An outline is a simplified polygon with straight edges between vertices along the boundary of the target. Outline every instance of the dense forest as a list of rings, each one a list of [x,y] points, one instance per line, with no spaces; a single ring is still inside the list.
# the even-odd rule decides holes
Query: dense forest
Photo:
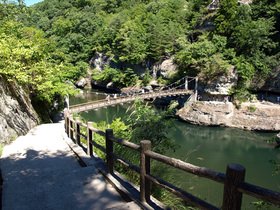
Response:
[[[265,79],[273,68],[279,64],[280,20],[280,2],[275,0],[254,0],[251,5],[239,4],[237,0],[222,0],[217,10],[213,11],[206,9],[211,0],[68,0],[46,0],[30,7],[26,7],[22,1],[12,3],[8,1],[0,1],[1,47],[0,73],[11,78],[15,78],[26,86],[36,100],[46,100],[51,103],[56,95],[65,95],[69,90],[63,81],[67,80],[74,81],[85,75],[89,67],[89,60],[98,52],[104,52],[118,56],[118,62],[127,62],[133,64],[138,64],[142,62],[159,61],[174,55],[179,68],[178,74],[173,75],[174,79],[186,74],[200,76],[202,80],[210,80],[221,74],[226,74],[229,66],[234,65],[238,70],[239,78],[238,85],[231,94],[243,94],[251,90],[253,84]],[[134,84],[140,80],[148,80],[149,76],[141,78],[137,77],[131,69],[115,69],[107,67],[102,75],[95,75],[96,79],[111,80],[119,85],[125,86]],[[203,28],[206,22],[210,22],[212,27],[208,29]]]

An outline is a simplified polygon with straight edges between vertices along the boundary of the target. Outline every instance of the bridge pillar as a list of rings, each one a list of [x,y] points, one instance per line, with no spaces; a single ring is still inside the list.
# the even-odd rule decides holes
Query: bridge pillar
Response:
[[[186,75],[185,80],[185,89],[188,90],[188,77]]]
[[[194,102],[198,101],[197,100],[198,90],[198,77],[195,77],[195,83],[194,96]]]

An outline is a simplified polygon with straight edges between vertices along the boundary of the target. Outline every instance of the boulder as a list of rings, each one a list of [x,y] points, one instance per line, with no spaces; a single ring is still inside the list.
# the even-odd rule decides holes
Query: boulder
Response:
[[[219,2],[220,4],[219,0],[212,0],[212,1],[207,7],[207,9],[211,11],[215,11],[215,10],[219,9]]]
[[[178,65],[174,63],[174,58],[173,56],[163,61],[159,66],[159,74],[162,78],[167,79],[171,77],[178,69]]]
[[[87,78],[82,78],[78,80],[75,85],[76,85],[76,87],[80,88],[84,88],[88,83],[86,79]]]

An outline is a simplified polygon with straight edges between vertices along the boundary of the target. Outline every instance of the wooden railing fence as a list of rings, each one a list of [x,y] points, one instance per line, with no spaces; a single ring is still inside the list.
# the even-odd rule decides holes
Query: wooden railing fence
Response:
[[[66,132],[71,139],[75,140],[75,144],[81,144],[81,137],[87,140],[87,154],[92,156],[95,148],[97,148],[106,154],[106,167],[107,173],[114,173],[114,160],[133,170],[140,174],[140,201],[144,203],[150,201],[150,184],[151,182],[167,190],[191,204],[202,209],[218,209],[218,208],[204,201],[173,185],[150,174],[150,160],[153,159],[169,165],[186,172],[215,181],[224,185],[224,189],[222,209],[225,210],[234,210],[241,209],[242,199],[242,195],[245,194],[270,203],[280,207],[280,193],[278,192],[253,185],[244,181],[245,175],[245,168],[238,164],[229,164],[225,174],[206,168],[193,165],[182,161],[178,159],[173,158],[156,153],[151,150],[151,142],[148,140],[141,141],[140,145],[115,137],[112,129],[108,129],[104,132],[92,127],[93,123],[89,121],[87,124],[81,123],[79,118],[73,119],[73,116],[67,111],[65,111],[65,126]],[[124,159],[115,154],[113,150],[114,143],[122,145],[140,153],[140,166],[133,165]],[[93,136],[93,132],[105,137],[106,144],[106,148],[105,148],[94,141]],[[81,127],[87,128],[87,134],[85,135],[80,132]]]

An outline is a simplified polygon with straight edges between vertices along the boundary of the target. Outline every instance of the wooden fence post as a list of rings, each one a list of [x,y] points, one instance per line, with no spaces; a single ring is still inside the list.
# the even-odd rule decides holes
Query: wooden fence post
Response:
[[[67,134],[67,116],[68,114],[66,109],[64,109],[64,123],[65,131]]]
[[[68,119],[69,119],[69,126],[70,124],[69,129],[69,138],[72,139],[73,139],[74,136],[72,128],[73,129],[74,128],[73,123],[73,115],[70,115]]]
[[[113,158],[111,154],[113,153],[113,141],[112,141],[108,138],[111,136],[113,136],[113,130],[111,129],[106,129],[106,136],[105,134],[106,140],[106,165],[107,173],[113,173],[114,169],[114,162]]]
[[[148,202],[150,199],[150,181],[146,179],[145,175],[150,173],[150,158],[147,156],[145,154],[146,151],[151,150],[151,142],[148,140],[144,140],[140,142],[141,149],[140,160],[140,201],[143,202]]]
[[[92,122],[88,122],[87,125],[87,155],[92,156],[93,154],[93,145],[89,142],[91,142],[93,138],[92,131],[90,128],[92,128],[93,124]]]
[[[68,111],[65,110],[64,112],[65,124],[65,131],[67,135],[68,137],[69,135],[69,122]]]
[[[76,144],[80,145],[80,119],[78,116],[75,120],[75,136]]]
[[[246,169],[241,165],[237,164],[230,164],[227,166],[226,177],[224,186],[223,205],[222,209],[225,210],[237,210],[241,209],[242,199],[242,193],[238,192],[238,188],[243,181],[244,181]]]

